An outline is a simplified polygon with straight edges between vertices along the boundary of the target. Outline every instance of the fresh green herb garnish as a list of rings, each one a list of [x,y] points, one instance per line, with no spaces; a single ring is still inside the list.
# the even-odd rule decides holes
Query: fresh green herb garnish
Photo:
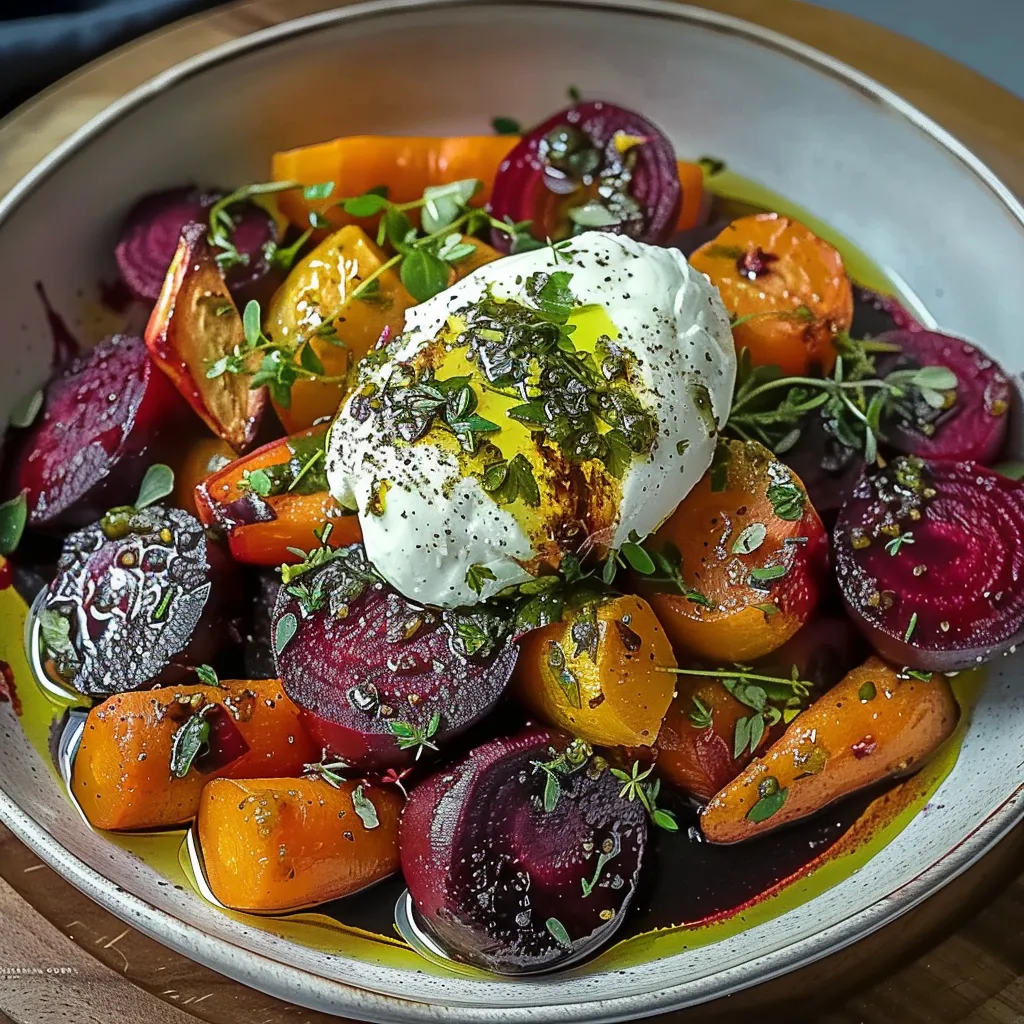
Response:
[[[211,729],[211,724],[207,716],[218,705],[214,704],[206,704],[189,716],[173,734],[170,758],[170,773],[177,778],[184,778],[193,765],[196,758],[208,745]]]
[[[412,723],[404,721],[389,721],[388,725],[395,736],[400,750],[407,750],[415,748],[415,759],[419,760],[425,747],[435,751],[439,748],[430,740],[437,733],[441,720],[440,714],[435,712],[425,727],[418,726]]]
[[[347,780],[343,773],[352,767],[342,760],[330,760],[329,751],[325,749],[322,753],[321,762],[304,764],[303,775],[307,777],[321,778],[335,788],[340,788]]]
[[[694,710],[689,713],[689,721],[696,728],[702,730],[709,728],[713,725],[713,715],[712,710],[705,705],[700,699],[695,696],[691,698],[694,705]]]
[[[777,565],[758,567],[751,571],[750,578],[752,581],[761,583],[774,581],[783,577],[788,573],[789,569],[786,565],[777,564]]]
[[[628,773],[618,768],[610,768],[612,775],[623,783],[618,797],[632,801],[639,800],[654,824],[668,831],[677,831],[679,826],[674,816],[671,812],[657,807],[656,801],[660,791],[660,780],[655,780],[651,783],[644,782],[653,773],[653,765],[642,771],[639,762],[634,762]]]
[[[8,556],[18,547],[26,525],[28,513],[26,492],[22,491],[15,497],[0,504],[0,555]]]
[[[788,789],[780,788],[777,780],[773,777],[768,777],[759,784],[759,800],[750,808],[746,816],[748,820],[757,823],[767,820],[779,811],[783,805],[788,795]]]
[[[359,784],[352,793],[352,801],[354,810],[367,830],[371,830],[379,826],[379,818],[375,806],[369,798],[365,795],[363,785]]]
[[[546,776],[543,797],[543,808],[548,814],[555,810],[561,795],[561,778],[572,774],[586,766],[593,753],[592,748],[582,740],[573,739],[562,752],[556,753],[552,747],[549,751],[554,755],[551,760],[544,762],[532,761],[533,771],[542,771]]]
[[[914,544],[914,538],[910,531],[903,533],[887,542],[884,547],[888,553],[893,556],[897,555],[902,546],[906,544]]]
[[[492,119],[492,127],[496,134],[501,135],[521,135],[522,131],[520,123],[515,119],[503,116],[497,116]]]
[[[602,872],[607,864],[618,856],[621,851],[621,842],[617,833],[615,835],[604,840],[601,847],[593,876],[589,882],[585,879],[580,879],[584,898],[589,897],[598,883]]]
[[[767,536],[767,530],[764,524],[758,522],[750,524],[741,531],[731,548],[732,553],[744,555],[754,552],[762,545]]]
[[[141,509],[149,506],[159,501],[174,492],[174,473],[166,464],[157,463],[149,466],[140,486],[139,494],[134,505],[134,509]]]
[[[918,614],[915,610],[911,615],[904,637],[905,642],[909,642],[916,628],[918,621]]]
[[[545,925],[547,930],[555,940],[558,945],[566,949],[572,949],[572,941],[567,932],[563,924],[555,917],[551,917],[546,920]]]
[[[243,471],[242,476],[237,485],[237,489],[242,492],[250,491],[262,497],[266,497],[270,495],[273,485],[271,478],[265,470],[261,469]]]
[[[800,488],[790,481],[770,486],[767,491],[767,496],[777,517],[786,521],[799,521],[803,516],[806,503],[806,496]]]
[[[213,687],[220,687],[220,682],[216,672],[210,665],[204,664],[195,668],[195,673],[198,679],[201,684]]]
[[[70,638],[71,623],[67,617],[54,609],[43,609],[38,616],[41,637],[44,649],[53,661],[58,672],[62,678],[69,681],[73,679],[80,665],[80,658]]]
[[[486,582],[493,581],[497,578],[491,569],[484,565],[478,563],[470,566],[466,574],[466,583],[476,594],[480,595]]]
[[[280,656],[289,643],[294,637],[298,628],[298,621],[293,613],[287,612],[279,619],[275,628],[274,641],[274,650],[276,655]]]
[[[877,690],[874,681],[867,680],[859,688],[858,693],[858,697],[861,702],[868,702],[874,699],[877,694]]]
[[[501,506],[520,500],[533,508],[540,505],[540,492],[530,462],[523,454],[519,453],[509,460],[503,460],[491,463],[486,467],[482,475],[481,484],[484,490]]]

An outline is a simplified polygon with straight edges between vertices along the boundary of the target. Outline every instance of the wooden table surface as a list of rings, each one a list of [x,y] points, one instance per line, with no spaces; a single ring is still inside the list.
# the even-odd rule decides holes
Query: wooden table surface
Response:
[[[756,1019],[829,1024],[999,1024],[1024,1021],[1024,828],[1018,829],[964,875],[916,909],[855,946],[786,977],[710,1005],[662,1018],[663,1024]],[[231,981],[167,949],[130,928],[71,887],[0,826],[0,1024],[193,1024],[197,1019],[217,1024],[328,1024],[334,1019],[280,1002]],[[1019,195],[1024,196],[1024,103],[975,73],[918,44],[849,16],[785,0],[690,0],[697,5],[731,13],[791,35],[869,73],[918,106],[978,153]],[[0,193],[5,191],[40,158],[98,111],[159,71],[222,42],[291,17],[342,5],[346,0],[246,0],[171,26],[117,51],[59,83],[0,122]]]

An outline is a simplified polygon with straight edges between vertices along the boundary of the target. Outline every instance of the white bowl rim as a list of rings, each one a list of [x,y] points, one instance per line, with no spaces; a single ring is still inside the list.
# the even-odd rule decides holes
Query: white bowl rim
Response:
[[[400,1022],[445,1021],[514,1024],[547,1020],[583,1022],[621,1021],[672,1010],[722,996],[785,974],[843,948],[883,927],[968,869],[1024,818],[1023,784],[955,847],[919,872],[910,882],[856,914],[824,930],[719,973],[650,992],[550,1007],[550,1016],[541,1005],[492,1008],[452,1004],[443,1007],[365,990],[303,970],[208,934],[118,887],[87,863],[67,851],[2,789],[0,793],[0,820],[40,858],[88,896],[132,926],[186,956],[250,986],[304,1006],[356,1014],[366,1021]],[[1024,228],[1024,205],[982,160],[933,119],[880,83],[851,66],[795,39],[737,17],[671,0],[487,0],[491,6],[512,7],[534,5],[588,10],[601,9],[694,22],[753,40],[809,64],[882,103],[951,153],[994,193],[1010,215]],[[467,7],[475,0],[370,0],[272,25],[217,46],[165,70],[106,107],[44,157],[0,201],[0,229],[17,207],[62,163],[128,114],[169,88],[217,64],[326,25],[367,20],[412,11]]]

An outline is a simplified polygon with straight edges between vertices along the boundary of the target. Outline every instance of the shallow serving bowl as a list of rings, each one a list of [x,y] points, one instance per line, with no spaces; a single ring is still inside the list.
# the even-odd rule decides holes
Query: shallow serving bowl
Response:
[[[637,108],[666,129],[682,155],[715,154],[736,171],[799,203],[871,256],[923,318],[976,340],[1016,375],[1024,366],[1017,304],[998,300],[997,283],[1024,264],[1024,209],[975,157],[924,116],[871,80],[799,44],[734,19],[659,0],[541,0],[513,3],[466,0],[404,0],[353,6],[258,32],[180,65],[112,106],[49,156],[0,203],[0,262],[6,361],[0,384],[0,413],[46,376],[52,347],[35,282],[81,334],[95,339],[107,328],[93,300],[99,278],[113,277],[112,246],[119,221],[133,197],[187,180],[229,184],[266,178],[273,150],[352,133],[444,134],[485,132],[495,113],[535,122],[563,103],[567,85]],[[0,705],[0,819],[69,880],[126,921],[208,966],[288,1000],[372,1021],[621,1021],[719,996],[777,975],[846,945],[905,911],[965,869],[1024,815],[1024,663],[1019,655],[991,667],[955,768],[920,812],[859,871],[856,862],[791,894],[785,913],[756,915],[707,937],[684,932],[659,935],[627,961],[614,955],[562,975],[517,981],[462,976],[435,968],[402,947],[340,931],[327,952],[298,942],[287,923],[264,925],[214,909],[188,887],[170,885],[153,866],[84,825],[9,705]],[[23,691],[29,688],[17,605],[0,601],[0,651]]]

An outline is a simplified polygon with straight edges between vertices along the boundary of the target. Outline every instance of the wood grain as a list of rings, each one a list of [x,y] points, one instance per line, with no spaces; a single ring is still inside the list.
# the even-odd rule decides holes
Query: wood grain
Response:
[[[663,1024],[732,1021],[756,1014],[760,1019],[827,1024],[1005,1024],[1024,1021],[1024,876],[1020,876],[1024,839],[1022,827],[962,876],[918,908],[853,947],[795,973],[714,1004],[662,1018]],[[67,1021],[109,1024],[176,1024],[198,1020],[219,1024],[330,1024],[339,1020],[284,1003],[237,984],[133,931],[61,879],[0,827],[0,1024],[47,1024]],[[787,0],[693,0],[695,5],[735,15],[789,35],[865,71],[919,107],[981,156],[1018,195],[1024,196],[1024,103],[978,74],[918,44],[849,16]],[[250,0],[190,18],[126,46],[53,86],[0,123],[0,193],[7,190],[42,157],[115,99],[168,67],[224,42],[288,18],[345,5],[353,0]],[[45,973],[45,968],[74,968],[76,975]],[[16,967],[42,968],[42,974],[17,974]]]

